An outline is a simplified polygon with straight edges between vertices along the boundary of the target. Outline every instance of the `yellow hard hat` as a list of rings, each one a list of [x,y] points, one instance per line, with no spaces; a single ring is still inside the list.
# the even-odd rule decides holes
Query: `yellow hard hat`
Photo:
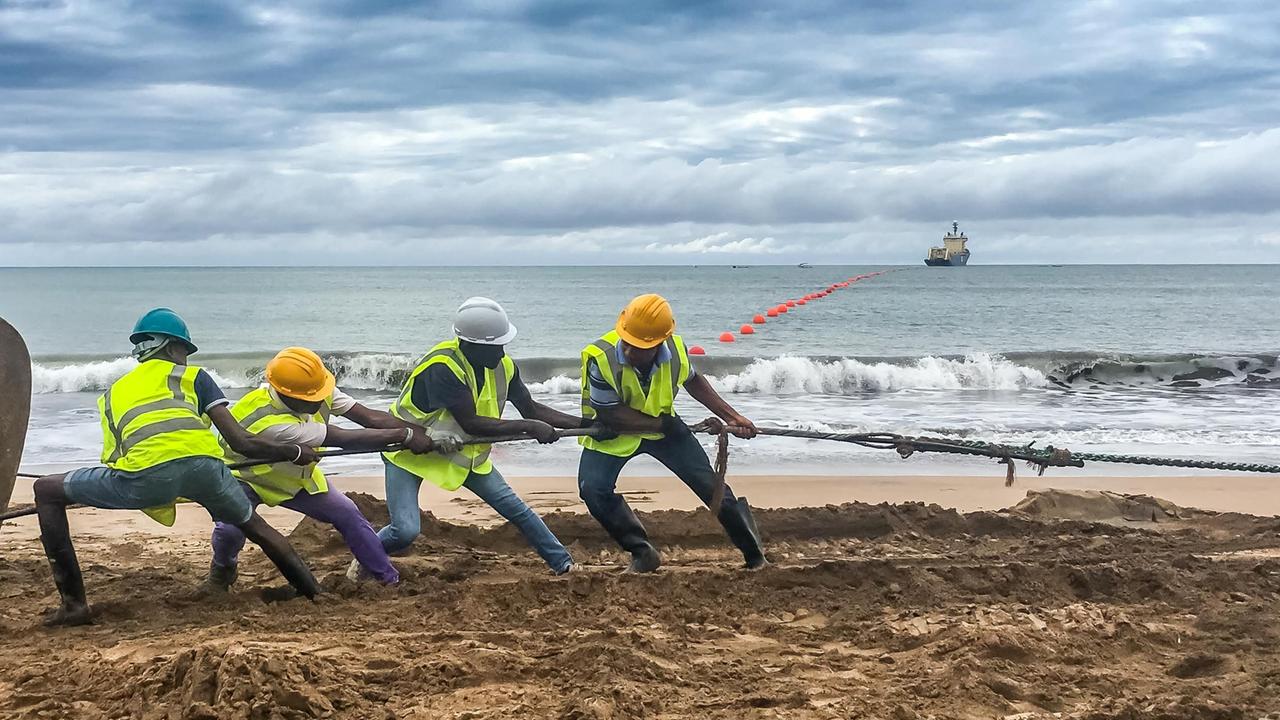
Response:
[[[659,345],[673,334],[675,327],[675,319],[670,305],[666,299],[656,294],[646,294],[634,298],[622,311],[616,324],[615,329],[619,336],[630,345],[640,348],[649,348]]]
[[[289,347],[282,350],[267,364],[265,372],[266,380],[279,394],[291,398],[306,401],[320,401],[330,396],[336,385],[335,377],[325,367],[321,358],[311,350],[300,347]]]

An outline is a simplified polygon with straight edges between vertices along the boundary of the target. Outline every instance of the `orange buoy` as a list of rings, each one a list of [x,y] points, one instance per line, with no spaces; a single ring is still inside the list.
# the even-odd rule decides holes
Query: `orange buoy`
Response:
[[[796,301],[796,305],[799,306],[803,306],[807,304],[807,300],[801,299]]]
[[[785,304],[781,304],[775,309],[780,313],[785,313],[789,312],[789,308]]]
[[[756,324],[764,324],[766,321],[764,316],[760,314],[756,314],[751,321]]]
[[[778,315],[777,308],[771,308],[766,311],[766,315],[769,317],[776,318]]]
[[[705,349],[702,346],[696,345],[688,347],[688,354],[693,355],[705,355],[706,353]]]
[[[723,343],[730,343],[735,342],[735,336],[730,332],[723,332],[719,337],[719,341]]]
[[[754,334],[755,331],[752,325],[748,324],[743,324],[741,327],[739,332],[744,335]]]
[[[793,307],[797,304],[795,300],[788,299],[785,304],[788,307]]]

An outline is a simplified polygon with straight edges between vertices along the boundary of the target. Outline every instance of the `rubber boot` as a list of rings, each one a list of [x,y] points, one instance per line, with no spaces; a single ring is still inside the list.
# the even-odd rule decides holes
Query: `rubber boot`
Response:
[[[75,626],[92,624],[91,612],[87,602],[82,574],[69,534],[70,533],[42,532],[41,539],[61,601],[60,606],[45,618],[44,624],[50,626]]]
[[[661,557],[658,551],[650,544],[646,544],[645,547],[632,552],[632,559],[626,570],[627,573],[637,573],[639,574],[655,572],[661,565]]]
[[[310,599],[321,593],[320,585],[305,562],[291,547],[286,544],[287,550],[282,553],[274,549],[270,549],[265,545],[261,546],[263,550],[273,562],[292,588],[297,594]]]
[[[632,559],[626,571],[632,573],[650,573],[655,571],[661,566],[661,556],[649,541],[643,525],[630,507],[624,502],[619,502],[610,512],[598,514],[592,513],[612,538],[625,550],[631,553]]]
[[[748,503],[745,497],[738,497],[734,504],[722,506],[718,517],[728,536],[735,546],[742,551],[744,558],[744,568],[753,570],[761,568],[768,564],[757,528]]]
[[[282,535],[255,514],[249,521],[239,527],[249,540],[257,544],[272,561],[297,594],[312,599],[322,591],[319,584],[305,562]],[[274,595],[270,599],[284,599],[282,596]]]
[[[211,561],[209,573],[207,580],[207,585],[212,589],[223,592],[228,591],[238,578],[238,565],[225,566],[221,566]]]

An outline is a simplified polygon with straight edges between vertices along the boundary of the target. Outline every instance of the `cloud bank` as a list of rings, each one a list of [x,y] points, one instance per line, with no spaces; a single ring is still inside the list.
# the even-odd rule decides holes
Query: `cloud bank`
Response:
[[[429,3],[324,1],[157,3],[18,0],[0,6],[0,264],[360,264],[523,263],[799,262],[915,263],[954,219],[971,233],[976,262],[1280,262],[1280,131],[1279,8],[1265,1],[1217,6],[1149,1],[1061,3],[803,3],[792,9],[773,3]]]

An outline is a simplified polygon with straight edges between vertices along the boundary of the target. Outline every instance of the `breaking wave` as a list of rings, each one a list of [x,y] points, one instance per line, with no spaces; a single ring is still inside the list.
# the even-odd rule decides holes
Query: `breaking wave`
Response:
[[[739,373],[719,377],[717,384],[723,389],[733,393],[846,395],[909,389],[967,389],[1010,390],[1045,386],[1048,380],[1040,371],[1013,363],[999,356],[974,354],[961,359],[924,357],[907,364],[884,362],[868,363],[853,359],[842,359],[825,362],[803,357],[787,357],[755,361]]]
[[[1133,356],[1080,353],[976,353],[960,357],[858,358],[786,356],[774,358],[699,357],[695,365],[725,392],[772,395],[809,394],[849,395],[910,390],[1014,390],[1051,387],[1074,389],[1140,386],[1199,388],[1236,385],[1280,387],[1280,368],[1275,355],[1197,355]],[[40,394],[102,391],[134,365],[129,357],[41,359],[33,365],[33,391]],[[322,355],[344,389],[391,393],[400,390],[419,356],[388,353],[327,353]],[[533,392],[547,394],[579,393],[578,360],[570,358],[521,358],[521,374]],[[269,354],[201,355],[198,359],[223,388],[247,388],[260,384]]]

